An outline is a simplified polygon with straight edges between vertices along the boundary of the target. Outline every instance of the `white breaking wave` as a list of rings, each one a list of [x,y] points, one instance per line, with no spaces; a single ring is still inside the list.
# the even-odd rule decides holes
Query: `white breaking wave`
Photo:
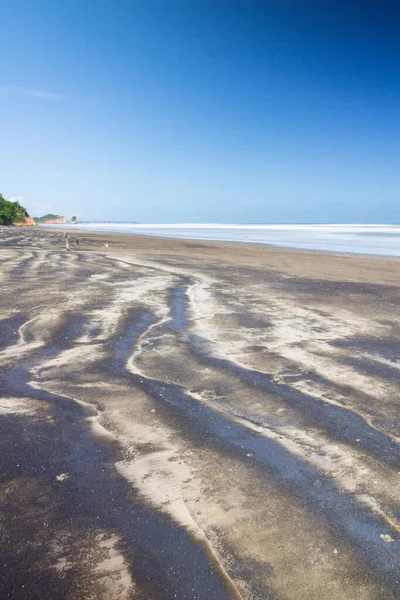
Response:
[[[115,232],[184,239],[190,239],[270,244],[276,246],[335,252],[354,253],[391,256],[400,256],[400,225],[371,224],[303,225],[246,225],[196,224],[149,224],[98,222],[88,222],[75,225],[52,225],[47,227],[106,232]]]

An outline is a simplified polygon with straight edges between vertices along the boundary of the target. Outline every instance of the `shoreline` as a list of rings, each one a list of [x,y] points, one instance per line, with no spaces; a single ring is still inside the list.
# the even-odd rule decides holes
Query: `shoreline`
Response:
[[[212,259],[214,252],[224,261],[242,266],[250,266],[282,270],[290,274],[329,280],[334,280],[340,270],[345,280],[363,281],[370,282],[373,276],[377,283],[384,283],[396,285],[400,274],[400,257],[335,252],[275,246],[262,243],[252,243],[235,241],[182,239],[141,235],[133,233],[82,231],[82,235],[72,236],[92,243],[99,242],[99,251],[103,251],[103,244],[112,240],[118,252],[129,252],[129,248],[141,254],[152,252],[156,256],[166,251],[189,254],[194,258]],[[58,230],[62,234],[71,232],[70,228]],[[54,228],[39,228],[54,233]],[[383,264],[385,271],[380,271]],[[113,250],[110,245],[109,252]]]
[[[236,599],[282,597],[292,600],[397,600],[400,571],[400,408],[400,375],[399,326],[400,262],[388,257],[344,255],[232,242],[185,240],[117,233],[79,232],[80,249],[64,250],[62,228],[11,229],[0,236],[3,294],[0,324],[0,431],[3,481],[0,485],[0,514],[6,524],[8,544],[0,549],[0,557],[10,568],[0,581],[1,596],[41,578],[47,595],[54,595],[60,580],[64,594],[84,599],[91,592],[101,600]],[[22,542],[31,539],[39,541],[39,551]]]
[[[308,242],[296,242],[276,240],[277,241],[269,240],[263,241],[242,239],[232,240],[191,236],[157,235],[157,233],[142,233],[140,231],[117,231],[97,230],[89,228],[85,229],[83,224],[77,226],[71,225],[63,229],[67,231],[81,231],[85,233],[91,233],[103,235],[134,235],[140,237],[149,237],[159,239],[171,239],[185,241],[189,241],[217,243],[237,243],[249,245],[264,246],[280,249],[290,249],[308,252],[323,252],[337,254],[384,257],[391,258],[400,258],[400,248],[395,253],[391,252],[387,253],[370,249],[363,252],[360,247],[354,250],[348,249],[335,249],[335,240],[326,241],[320,248],[314,247],[316,243]],[[326,228],[339,227],[347,228],[353,226],[345,225],[315,225],[314,227]],[[367,228],[392,227],[385,225],[363,225],[361,226]],[[314,226],[302,226],[292,225],[293,230],[310,227]],[[285,229],[290,230],[290,226],[280,226],[283,233],[283,239]],[[154,226],[153,232],[157,232],[157,229],[162,229],[162,226]],[[175,226],[176,230],[185,229],[184,224],[181,227]],[[237,230],[245,229],[245,226],[237,226]],[[225,227],[216,225],[213,229],[223,228]],[[47,230],[54,230],[54,227],[49,226]],[[191,228],[201,230],[201,226]],[[226,226],[227,230],[230,227],[235,230],[234,226]],[[361,227],[359,224],[353,227]],[[46,226],[39,226],[45,229]]]

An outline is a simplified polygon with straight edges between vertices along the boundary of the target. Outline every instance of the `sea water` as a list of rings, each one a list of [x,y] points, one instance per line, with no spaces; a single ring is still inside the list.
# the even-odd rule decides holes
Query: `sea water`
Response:
[[[392,256],[400,256],[400,225],[386,225],[382,224],[368,225],[361,224],[343,225],[293,225],[275,224],[251,225],[191,224],[146,224],[107,222],[83,222],[76,225],[53,225],[52,228],[70,228],[74,230],[82,230],[102,232],[115,232],[184,239],[226,241],[268,244],[275,246],[324,251]]]

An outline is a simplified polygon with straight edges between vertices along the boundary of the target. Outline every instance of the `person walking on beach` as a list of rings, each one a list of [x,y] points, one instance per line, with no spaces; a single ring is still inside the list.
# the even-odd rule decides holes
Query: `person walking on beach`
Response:
[[[65,237],[65,247],[67,251],[70,251],[69,241],[67,232],[64,237]]]
[[[80,242],[79,238],[76,238],[76,242],[77,250],[81,249],[80,248]]]

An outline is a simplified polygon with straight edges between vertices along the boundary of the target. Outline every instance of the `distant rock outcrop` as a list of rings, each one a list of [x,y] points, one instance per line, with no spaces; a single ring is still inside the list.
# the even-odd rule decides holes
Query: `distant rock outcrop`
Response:
[[[46,219],[43,222],[43,224],[65,224],[66,222],[65,216],[64,218],[63,216],[61,217]]]
[[[66,223],[66,218],[57,214],[56,214],[49,213],[45,215],[40,217],[34,217],[34,221],[38,224],[61,224]]]
[[[77,218],[76,216],[72,216],[70,222],[72,224],[77,224]]]

